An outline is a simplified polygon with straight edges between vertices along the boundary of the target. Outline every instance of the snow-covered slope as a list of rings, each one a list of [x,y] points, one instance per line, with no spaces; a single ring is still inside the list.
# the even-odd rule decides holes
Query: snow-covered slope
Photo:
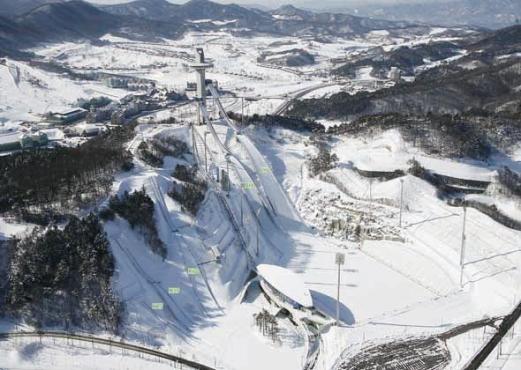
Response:
[[[9,60],[6,66],[0,65],[0,108],[0,121],[8,120],[19,121],[25,120],[34,121],[41,119],[40,115],[50,111],[59,111],[68,108],[80,98],[88,98],[96,96],[109,96],[119,98],[124,96],[124,90],[109,89],[100,83],[92,82],[76,82],[55,74],[45,72],[37,68],[32,67],[26,63]]]

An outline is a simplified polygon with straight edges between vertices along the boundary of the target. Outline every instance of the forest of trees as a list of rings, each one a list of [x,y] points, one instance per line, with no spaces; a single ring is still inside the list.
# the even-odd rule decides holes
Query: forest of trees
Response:
[[[271,338],[273,342],[279,341],[279,334],[280,330],[275,316],[270,314],[266,309],[264,309],[257,314],[254,314],[255,323],[261,333],[265,336]]]
[[[139,158],[149,165],[155,167],[161,167],[163,164],[163,160],[165,156],[180,157],[190,152],[188,146],[185,142],[170,136],[166,136],[162,137],[155,137],[147,141],[143,141],[138,148],[138,154]]]
[[[7,293],[5,297],[5,310],[7,314],[20,318],[37,327],[57,327],[69,329],[80,328],[86,330],[105,330],[117,333],[121,318],[123,307],[111,289],[111,280],[114,270],[114,260],[110,250],[109,241],[96,215],[91,214],[83,219],[72,217],[63,230],[56,227],[49,228],[44,232],[36,228],[29,236],[19,240],[11,240],[10,247]]]
[[[56,213],[61,214],[72,211],[90,203],[109,193],[113,180],[113,175],[118,171],[132,169],[132,155],[125,149],[125,143],[129,141],[133,135],[133,126],[127,126],[113,129],[77,147],[58,147],[54,149],[33,150],[20,152],[9,156],[0,156],[0,213],[8,212],[22,218],[26,218],[32,215],[51,214]],[[49,217],[43,217],[40,223],[45,224],[53,219]]]
[[[177,165],[172,175],[173,178],[183,182],[181,183],[174,183],[172,190],[167,194],[181,204],[182,208],[186,211],[190,212],[194,216],[199,209],[200,205],[204,199],[207,189],[207,185],[205,181],[197,176],[197,169],[194,167],[189,167],[182,165]]]
[[[331,154],[330,149],[323,143],[319,142],[315,144],[317,145],[319,151],[317,156],[311,158],[308,163],[309,169],[311,176],[316,176],[321,173],[326,172],[331,169],[335,167],[338,160],[337,154]]]
[[[267,128],[275,127],[279,127],[299,132],[310,132],[321,133],[325,132],[325,127],[321,124],[313,120],[307,120],[302,118],[271,115],[262,115],[254,114],[253,116],[244,116],[244,123],[247,127],[249,124]],[[238,122],[242,122],[242,115],[231,112],[228,112],[230,118]]]
[[[385,78],[391,67],[397,67],[405,74],[409,75],[414,74],[414,69],[419,66],[425,64],[424,59],[428,59],[432,61],[436,61],[448,58],[457,54],[458,46],[450,42],[435,42],[437,43],[422,44],[411,47],[403,46],[385,53],[381,48],[378,55],[369,55],[366,57],[346,64],[333,71],[333,74],[352,78],[356,77],[356,73],[359,68],[369,66],[373,68],[372,75],[379,78]]]
[[[485,127],[481,128],[479,123],[469,120],[468,117],[456,115],[441,115],[429,114],[425,116],[412,116],[400,114],[381,114],[362,117],[350,123],[329,128],[328,134],[373,137],[391,129],[398,129],[405,140],[429,154],[434,154],[449,157],[468,157],[476,159],[485,159],[493,153],[497,142],[496,135],[497,129],[491,130]]]
[[[514,195],[521,198],[521,175],[512,171],[508,167],[504,167],[498,170],[498,181],[507,191],[508,195]]]
[[[145,188],[131,193],[127,192],[120,196],[116,195],[112,197],[109,202],[109,209],[102,212],[101,217],[107,220],[113,219],[115,213],[129,222],[132,229],[136,229],[144,235],[145,239],[151,248],[153,252],[159,255],[163,258],[166,258],[167,252],[165,245],[159,237],[155,221],[154,212],[154,202],[146,193]]]
[[[288,115],[309,119],[319,118],[344,119],[374,114],[393,113],[424,115],[430,112],[440,114],[447,113],[460,114],[471,109],[481,108],[489,112],[494,112],[507,109],[508,103],[519,101],[519,95],[517,88],[521,82],[521,66],[518,60],[479,67],[471,70],[467,70],[453,65],[444,65],[430,69],[416,76],[413,82],[399,84],[372,92],[363,91],[352,95],[346,92],[337,93],[327,98],[309,99],[295,101],[289,111]]]

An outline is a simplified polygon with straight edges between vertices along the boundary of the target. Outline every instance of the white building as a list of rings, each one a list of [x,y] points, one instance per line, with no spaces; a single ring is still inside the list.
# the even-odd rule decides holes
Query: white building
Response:
[[[257,266],[257,272],[260,278],[260,283],[262,288],[268,296],[275,300],[277,304],[284,306],[288,305],[293,309],[309,309],[313,308],[313,301],[309,290],[299,275],[285,268],[275,265],[261,264]]]

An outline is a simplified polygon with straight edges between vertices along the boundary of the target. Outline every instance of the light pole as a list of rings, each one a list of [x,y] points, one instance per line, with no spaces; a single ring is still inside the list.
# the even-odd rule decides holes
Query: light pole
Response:
[[[403,203],[403,188],[404,180],[402,179],[400,179],[400,188],[401,186],[400,195],[400,205],[399,222],[399,226],[401,229],[402,225],[402,221]]]
[[[463,207],[463,221],[462,234],[461,241],[460,262],[460,287],[463,287],[463,278],[465,253],[466,239],[466,218],[467,210],[465,204]]]
[[[257,217],[257,222],[256,239],[256,245],[257,257],[259,254],[259,249],[260,225],[260,213],[262,209],[260,206],[257,212],[256,211]]]
[[[336,263],[338,267],[337,284],[337,295],[336,316],[336,325],[339,326],[340,308],[340,269],[343,264],[344,266],[345,260],[345,254],[341,253],[336,253],[335,258],[335,263]]]
[[[231,187],[231,182],[229,172],[229,153],[226,153],[225,157],[226,161],[226,178],[227,176],[226,184],[228,196],[229,196],[230,191]]]
[[[372,210],[372,190],[373,178],[370,178],[369,181],[369,198],[370,202],[369,207],[369,218],[371,218]]]
[[[241,108],[241,112],[242,110],[241,117],[241,127],[244,127],[244,97],[241,97],[241,103],[242,101]]]
[[[256,236],[256,253],[258,257],[259,254],[259,238],[260,226],[258,221],[257,225]]]
[[[206,173],[208,173],[208,169],[207,152],[207,134],[210,132],[206,131],[204,134],[204,142],[205,164],[205,169]]]
[[[241,226],[244,227],[244,223],[243,210],[243,195],[242,189],[240,193],[241,194],[240,199],[240,214],[241,222]]]

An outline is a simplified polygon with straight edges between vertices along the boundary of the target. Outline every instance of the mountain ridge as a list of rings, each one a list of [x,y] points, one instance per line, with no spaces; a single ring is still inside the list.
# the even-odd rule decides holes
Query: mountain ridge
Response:
[[[414,22],[420,22],[445,26],[476,26],[497,29],[509,26],[514,24],[521,19],[521,2],[517,0],[461,0],[455,1],[454,0],[447,2],[439,2],[433,1],[420,4],[409,4],[405,3],[385,6],[386,5],[364,5],[357,8],[351,7],[343,10],[350,12],[357,11],[357,14],[368,17],[376,17],[391,20],[406,20]]]

